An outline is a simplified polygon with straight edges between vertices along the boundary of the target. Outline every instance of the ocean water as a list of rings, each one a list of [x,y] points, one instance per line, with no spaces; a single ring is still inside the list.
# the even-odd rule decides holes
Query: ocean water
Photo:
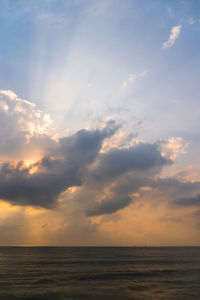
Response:
[[[0,299],[54,299],[59,300],[98,299],[164,299],[200,299],[200,247],[127,247],[129,248],[113,247],[0,247]]]

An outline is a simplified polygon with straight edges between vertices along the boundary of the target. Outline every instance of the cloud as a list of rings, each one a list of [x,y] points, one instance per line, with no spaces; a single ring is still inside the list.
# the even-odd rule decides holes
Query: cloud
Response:
[[[150,169],[159,168],[172,162],[161,156],[156,145],[146,144],[140,144],[128,149],[114,149],[105,154],[100,153],[103,140],[114,134],[115,129],[111,129],[106,127],[106,128],[91,131],[81,130],[69,137],[59,139],[56,146],[52,151],[51,155],[43,157],[40,161],[26,166],[22,160],[13,165],[10,161],[1,165],[0,174],[0,198],[8,201],[14,204],[38,206],[50,208],[56,205],[58,199],[61,193],[74,186],[83,186],[83,189],[94,189],[96,194],[96,184],[100,185],[102,188],[112,183],[112,200],[102,200],[101,208],[101,212],[107,213],[115,211],[129,204],[131,200],[127,193],[128,189],[124,193],[124,185],[115,182],[116,180],[131,171],[145,171]],[[141,186],[132,182],[132,186],[131,191],[136,190]],[[96,210],[94,201],[92,210]],[[96,166],[91,167],[94,162]],[[83,194],[81,190],[81,196],[83,199]],[[138,188],[134,189],[135,185]],[[125,184],[127,185],[126,179]]]
[[[169,48],[173,46],[177,38],[179,37],[182,26],[183,25],[176,25],[178,26],[173,26],[171,30],[171,32],[168,40],[164,42],[162,46],[163,48],[164,49]]]
[[[172,137],[168,139],[167,140],[161,139],[159,143],[161,148],[162,154],[163,156],[168,158],[174,161],[179,154],[183,154],[185,153],[185,149],[187,145],[187,143],[180,137]]]
[[[0,157],[8,157],[12,156],[13,159],[17,157],[19,158],[27,155],[31,148],[33,153],[33,147],[37,153],[38,152],[49,146],[53,143],[53,139],[49,135],[49,129],[52,122],[48,114],[46,114],[41,111],[36,109],[34,104],[26,100],[18,98],[16,94],[9,90],[5,91],[0,89],[0,124],[1,128],[0,135]]]
[[[127,206],[132,202],[132,198],[129,196],[120,197],[118,196],[119,197],[114,197],[110,199],[103,199],[102,201],[92,208],[89,209],[87,213],[88,216],[95,216],[100,215],[113,213]]]
[[[171,161],[163,157],[156,144],[151,144],[139,143],[129,148],[121,149],[113,148],[108,152],[100,155],[99,157],[98,166],[93,170],[94,174],[98,179],[103,178],[109,180],[117,177],[127,172],[132,170],[137,171],[145,171],[149,169],[163,166],[171,163]]]
[[[143,70],[145,71],[142,71],[138,73],[132,74],[134,73],[130,73],[127,79],[125,79],[122,83],[122,88],[124,88],[129,87],[127,86],[135,82],[138,78],[143,77],[147,74],[147,70]]]
[[[159,190],[166,199],[167,197],[167,201],[171,201],[173,199],[188,197],[190,197],[196,193],[200,191],[200,182],[198,181],[194,182],[188,181],[178,180],[177,178],[173,177],[168,177],[164,178],[158,178],[154,181],[152,181],[151,186]]]
[[[192,25],[196,23],[195,17],[191,17],[188,21],[189,24]]]
[[[72,195],[75,202],[80,204],[84,212],[89,216],[94,216],[113,213],[129,205],[134,201],[138,191],[143,186],[147,186],[151,184],[154,177],[159,174],[162,168],[166,165],[170,165],[172,162],[162,156],[158,149],[156,144],[148,144],[140,143],[142,144],[137,144],[127,149],[113,149],[104,154],[100,153],[95,162],[89,169],[86,177],[85,184]]]
[[[174,201],[175,204],[181,206],[200,206],[200,194],[197,194],[197,195],[190,197],[185,197],[178,199]]]
[[[116,212],[128,206],[136,201],[144,201],[145,197],[157,194],[156,199],[181,199],[185,196],[189,198],[200,191],[200,183],[185,182],[172,178],[160,178],[162,169],[173,164],[176,156],[184,151],[185,143],[180,137],[160,141],[152,144],[139,141],[132,143],[133,135],[129,132],[128,136],[118,142],[113,137],[118,137],[119,127],[112,119],[94,129],[82,129],[69,136],[55,139],[50,133],[49,123],[50,117],[46,118],[44,113],[36,109],[32,103],[18,98],[12,91],[0,91],[0,102],[1,106],[0,113],[5,126],[0,133],[2,138],[0,142],[5,146],[1,148],[0,183],[0,198],[14,205],[43,207],[49,209],[58,208],[60,204],[68,209],[86,217],[99,216]],[[35,156],[35,148],[40,147],[40,157],[31,159],[31,155]],[[29,159],[21,159],[27,151],[30,155]],[[104,147],[107,140],[109,147]]]
[[[113,134],[114,130],[115,129],[105,128],[101,130],[92,130],[94,131],[81,130],[69,137],[59,139],[56,146],[52,151],[51,155],[43,157],[43,159],[27,167],[22,160],[13,165],[10,161],[1,165],[0,174],[0,198],[19,205],[29,205],[45,207],[50,207],[54,206],[59,195],[68,188],[74,186],[80,186],[84,180],[84,175],[87,170],[87,166],[95,160],[101,147],[103,140]],[[36,172],[30,172],[35,168]]]
[[[142,170],[139,172],[133,169],[129,172],[112,181],[104,190],[101,185],[100,193],[101,193],[99,197],[95,198],[94,195],[87,195],[88,199],[91,197],[92,201],[88,200],[89,206],[85,210],[88,215],[94,215],[109,214],[127,206],[135,201],[142,203],[150,200],[152,206],[155,201],[161,205],[163,203],[171,205],[194,206],[200,205],[200,182],[181,181],[173,177],[159,178],[161,168],[156,168],[155,166],[147,170]],[[164,165],[170,164],[170,161],[166,162],[162,164]],[[194,197],[194,193],[198,195]],[[177,199],[179,200],[172,200]]]

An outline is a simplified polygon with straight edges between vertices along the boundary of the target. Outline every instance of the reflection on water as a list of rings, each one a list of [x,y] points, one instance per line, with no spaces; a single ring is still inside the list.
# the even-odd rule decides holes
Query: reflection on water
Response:
[[[200,247],[176,247],[126,248],[82,247],[0,247],[0,299],[54,299],[58,300],[99,299],[200,299]]]

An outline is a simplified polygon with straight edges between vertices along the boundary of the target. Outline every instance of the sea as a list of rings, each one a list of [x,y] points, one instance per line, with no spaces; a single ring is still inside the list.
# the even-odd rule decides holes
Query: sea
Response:
[[[42,299],[69,300],[92,299],[96,300],[103,299],[109,300],[150,299],[200,299],[200,247],[0,247],[0,299],[12,300],[13,299]]]

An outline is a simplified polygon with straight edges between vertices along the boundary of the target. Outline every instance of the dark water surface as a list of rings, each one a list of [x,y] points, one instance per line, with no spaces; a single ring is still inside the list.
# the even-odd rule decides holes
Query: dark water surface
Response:
[[[52,299],[61,300],[68,299],[72,300],[85,299],[178,299],[200,299],[200,247],[169,247],[131,248],[77,247],[0,247],[0,299]]]

